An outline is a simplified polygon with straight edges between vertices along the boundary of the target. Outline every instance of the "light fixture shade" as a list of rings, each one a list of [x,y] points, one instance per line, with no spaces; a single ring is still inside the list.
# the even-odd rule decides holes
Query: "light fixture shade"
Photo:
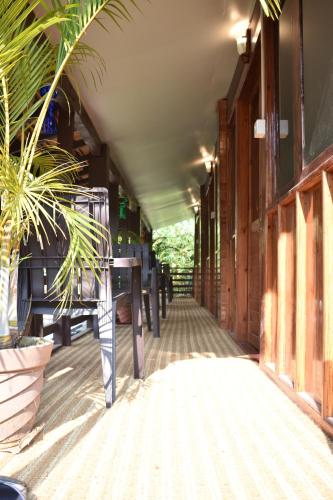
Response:
[[[205,161],[205,165],[207,173],[211,173],[212,171],[212,161],[208,160],[210,161]]]
[[[246,53],[247,45],[247,38],[246,36],[242,36],[238,38],[237,37],[236,43],[237,41],[237,51],[239,55],[242,55]]]

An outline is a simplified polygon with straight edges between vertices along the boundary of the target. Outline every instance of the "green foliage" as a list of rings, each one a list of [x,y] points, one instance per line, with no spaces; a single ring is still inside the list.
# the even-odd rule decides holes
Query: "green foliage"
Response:
[[[53,284],[54,295],[62,301],[62,307],[69,306],[77,277],[75,269],[89,269],[97,275],[99,258],[93,244],[105,236],[105,229],[101,227],[89,216],[68,205],[66,195],[86,195],[85,189],[75,185],[73,179],[82,166],[73,156],[55,146],[41,144],[40,135],[48,108],[65,68],[71,63],[77,64],[96,54],[82,40],[91,23],[96,21],[105,28],[99,16],[104,12],[117,26],[121,20],[128,20],[130,16],[127,5],[134,4],[134,0],[49,0],[1,0],[0,5],[0,195],[1,201],[0,232],[0,336],[7,339],[0,346],[8,346],[9,329],[8,306],[10,281],[15,273],[21,241],[27,239],[33,231],[41,241],[50,230],[60,235],[61,231],[56,221],[61,216],[67,227],[70,240],[68,254]],[[49,27],[58,32],[58,44],[52,44],[46,34]],[[41,97],[38,91],[47,82],[50,86],[50,91]],[[13,155],[13,144],[20,140],[20,152]],[[34,9],[39,9],[39,17],[33,18]]]
[[[171,267],[176,268],[193,267],[194,263],[194,220],[190,219],[173,225],[156,230],[153,234],[153,248],[161,262],[169,264]]]

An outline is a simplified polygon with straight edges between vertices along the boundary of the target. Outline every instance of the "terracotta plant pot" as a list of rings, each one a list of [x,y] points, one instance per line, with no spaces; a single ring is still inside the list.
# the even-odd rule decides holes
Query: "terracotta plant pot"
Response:
[[[16,449],[21,447],[20,445],[33,428],[40,401],[40,395],[43,384],[43,372],[50,358],[54,342],[41,338],[27,337],[23,337],[18,348],[0,350],[0,450],[10,451],[11,448]]]

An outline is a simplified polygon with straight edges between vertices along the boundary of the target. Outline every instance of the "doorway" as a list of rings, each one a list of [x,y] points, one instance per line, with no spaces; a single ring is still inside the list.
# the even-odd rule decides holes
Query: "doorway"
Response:
[[[235,330],[237,340],[250,346],[252,350],[258,352],[260,345],[261,275],[260,242],[261,238],[260,225],[260,196],[261,186],[260,182],[261,160],[259,139],[254,138],[254,127],[256,120],[260,118],[260,48],[258,43],[243,88],[236,105],[236,161],[235,170],[236,186],[235,190],[236,220],[235,242],[236,284],[236,307]]]

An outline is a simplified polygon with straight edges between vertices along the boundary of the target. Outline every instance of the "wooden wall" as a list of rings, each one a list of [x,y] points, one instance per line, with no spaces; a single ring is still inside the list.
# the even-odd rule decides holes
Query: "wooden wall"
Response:
[[[294,86],[294,114],[290,125],[295,142],[292,153],[294,183],[282,193],[277,190],[280,139],[279,126],[279,24],[261,16],[257,4],[250,22],[252,33],[257,33],[257,42],[246,62],[240,59],[227,96],[218,102],[218,163],[208,183],[201,187],[201,212],[196,224],[197,250],[197,267],[201,272],[200,286],[195,291],[196,299],[211,311],[223,327],[246,349],[259,351],[260,365],[295,401],[329,432],[333,432],[333,354],[333,144],[306,166],[302,156],[303,127],[302,102],[302,64],[301,19],[298,0],[288,0],[294,23],[293,50],[294,71],[290,76],[290,85]],[[254,123],[259,117],[266,120],[266,138],[253,140]],[[210,218],[213,210],[216,220]]]

